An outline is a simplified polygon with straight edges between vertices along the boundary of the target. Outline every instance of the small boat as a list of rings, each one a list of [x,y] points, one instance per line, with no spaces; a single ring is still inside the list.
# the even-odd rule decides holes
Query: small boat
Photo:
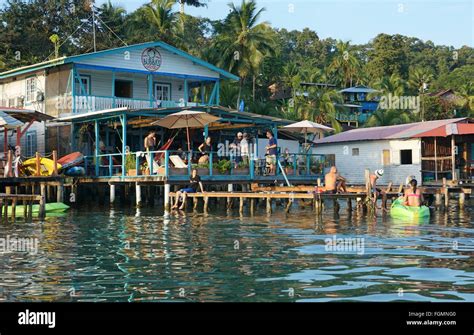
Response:
[[[46,158],[40,158],[40,175],[43,176],[49,176],[53,174],[54,170],[54,161],[50,159]],[[22,167],[26,172],[27,174],[31,175],[35,175],[36,173],[36,158],[32,158],[27,160],[22,163]],[[59,163],[57,163],[57,168],[59,171],[62,167],[63,166]]]
[[[407,219],[430,218],[430,209],[426,206],[415,207],[411,206],[405,206],[403,203],[403,198],[397,198],[392,204],[390,213],[392,217],[402,219]]]
[[[84,167],[78,166],[74,166],[69,168],[63,173],[67,176],[73,176],[71,177],[80,176],[84,176],[86,172]]]
[[[55,215],[53,214],[62,213],[66,211],[71,207],[61,202],[54,202],[52,203],[46,203],[45,206],[45,211],[47,215],[50,214]],[[32,215],[38,215],[39,213],[39,208],[40,208],[39,204],[33,204],[32,207]],[[22,213],[24,210],[24,205],[17,205],[16,208],[16,214]],[[8,206],[8,215],[12,215],[12,206]]]
[[[58,163],[62,165],[62,169],[67,169],[67,168],[75,166],[82,163],[84,160],[84,155],[80,152],[74,152],[70,154],[69,154],[58,159]]]

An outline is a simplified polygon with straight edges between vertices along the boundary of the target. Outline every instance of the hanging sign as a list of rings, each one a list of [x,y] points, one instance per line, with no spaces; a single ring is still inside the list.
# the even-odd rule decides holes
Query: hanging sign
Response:
[[[148,70],[154,72],[158,70],[161,67],[162,63],[162,58],[160,53],[157,48],[146,48],[142,53],[141,59],[142,63],[143,66]]]

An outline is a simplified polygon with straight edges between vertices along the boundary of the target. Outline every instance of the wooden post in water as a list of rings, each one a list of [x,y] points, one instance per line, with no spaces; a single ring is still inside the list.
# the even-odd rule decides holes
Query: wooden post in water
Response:
[[[462,191],[459,195],[459,204],[460,208],[463,208],[465,204],[465,193],[463,192]]]
[[[227,197],[227,208],[228,210],[232,208],[232,199],[231,197]],[[228,184],[228,192],[233,192],[233,184]]]
[[[3,202],[4,204],[3,208],[4,222],[7,223],[8,223],[8,200],[6,197]]]
[[[435,195],[435,205],[436,209],[437,209],[441,208],[442,204],[442,194],[438,191]]]
[[[39,216],[40,218],[44,218],[46,213],[45,212],[46,194],[46,187],[45,183],[41,183],[40,186],[40,190],[41,197],[39,205]]]
[[[135,184],[136,196],[136,205],[137,207],[141,207],[142,203],[142,200],[141,185],[138,183]]]
[[[209,197],[205,196],[204,199],[204,204],[203,208],[205,214],[206,212],[207,214],[208,210]]]
[[[170,209],[170,185],[169,183],[165,183],[164,188],[164,207],[165,211],[169,211]]]
[[[64,184],[61,182],[57,187],[57,202],[64,202]]]
[[[267,197],[266,200],[266,210],[267,214],[271,214],[272,212],[272,206],[271,197]]]
[[[347,201],[347,210],[349,213],[352,212],[352,202],[351,198],[348,198]]]
[[[28,203],[28,220],[32,221],[33,211],[33,201],[30,199]]]
[[[12,217],[12,221],[15,222],[16,220],[16,207],[17,199],[15,198],[13,199],[12,200],[12,209],[11,213]]]
[[[252,217],[254,215],[255,205],[255,200],[257,199],[252,198],[248,201],[250,201],[250,213]]]
[[[448,190],[446,178],[444,176],[443,181],[443,186],[444,202],[445,208],[448,208],[449,204],[449,192]]]
[[[28,215],[27,208],[28,210],[27,201],[25,200],[22,201],[23,209],[23,215],[25,220],[27,219]]]
[[[242,214],[243,214],[244,204],[244,198],[241,196],[239,199],[239,213]]]
[[[109,186],[110,192],[110,196],[109,198],[110,204],[114,204],[115,203],[116,195],[116,188],[114,184],[110,184]]]

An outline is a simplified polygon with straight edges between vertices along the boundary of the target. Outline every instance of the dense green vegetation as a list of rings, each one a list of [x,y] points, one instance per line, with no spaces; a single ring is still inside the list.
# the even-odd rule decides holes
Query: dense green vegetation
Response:
[[[96,8],[97,50],[156,40],[162,40],[239,75],[241,79],[239,83],[225,83],[222,87],[221,104],[235,108],[240,100],[244,98],[247,110],[258,113],[276,115],[292,119],[305,118],[338,126],[335,117],[343,98],[337,89],[357,85],[369,85],[388,95],[421,95],[425,119],[469,115],[474,117],[474,49],[467,46],[457,49],[408,36],[380,34],[363,46],[330,38],[322,39],[313,30],[293,31],[273,28],[265,19],[265,9],[254,1],[246,0],[229,6],[230,12],[224,20],[216,21],[187,15],[177,3],[206,7],[206,0],[153,0],[131,13],[109,3]],[[89,0],[36,0],[28,1],[8,0],[0,13],[0,69],[10,69],[60,56],[84,53],[93,51],[92,29],[92,13]],[[419,120],[422,115],[406,110],[380,110],[368,121],[368,125],[385,125]],[[275,83],[282,87],[292,88],[293,98],[282,101],[271,101],[268,87]],[[427,94],[444,89],[453,89],[460,98],[456,103],[448,103]],[[330,83],[337,87],[309,87],[306,96],[301,95],[301,82]]]

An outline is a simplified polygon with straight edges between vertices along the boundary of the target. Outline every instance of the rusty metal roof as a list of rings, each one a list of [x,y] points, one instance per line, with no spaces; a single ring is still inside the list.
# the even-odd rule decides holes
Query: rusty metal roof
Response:
[[[344,132],[317,140],[313,143],[320,144],[326,144],[344,142],[376,140],[381,140],[402,139],[420,137],[419,135],[444,126],[462,121],[469,120],[468,118],[456,118],[454,119],[450,119],[430,121],[411,123],[398,125],[377,127],[365,128],[360,128]]]

